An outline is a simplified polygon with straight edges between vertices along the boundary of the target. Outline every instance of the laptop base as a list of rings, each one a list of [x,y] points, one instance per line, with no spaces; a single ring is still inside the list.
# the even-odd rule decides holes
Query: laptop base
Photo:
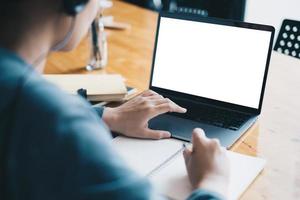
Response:
[[[216,138],[220,140],[221,145],[229,149],[256,121],[257,117],[253,117],[249,119],[246,123],[244,123],[242,127],[236,131],[219,127],[206,124],[182,118],[168,114],[164,114],[154,118],[149,121],[149,128],[157,130],[165,130],[171,132],[173,138],[175,138],[186,141],[191,141],[192,131],[196,128],[202,128],[205,132],[206,136],[209,138]]]

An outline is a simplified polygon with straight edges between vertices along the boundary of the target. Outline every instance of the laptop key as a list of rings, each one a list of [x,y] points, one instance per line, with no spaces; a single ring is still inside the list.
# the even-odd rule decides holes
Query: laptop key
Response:
[[[212,124],[219,127],[224,127],[224,124],[221,122],[213,122]]]
[[[197,111],[198,115],[196,116],[190,115],[189,118],[193,119],[193,120],[208,124],[215,126],[224,128],[236,131],[242,126],[249,117],[249,116],[244,114],[226,110],[217,110],[214,108],[206,107],[208,106],[204,107],[198,106]]]

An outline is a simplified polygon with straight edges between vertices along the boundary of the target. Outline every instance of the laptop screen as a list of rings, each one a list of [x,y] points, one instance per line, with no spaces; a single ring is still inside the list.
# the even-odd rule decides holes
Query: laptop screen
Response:
[[[248,107],[258,109],[262,90],[264,77],[272,32],[252,29],[184,20],[165,17],[161,17],[156,47],[152,78],[152,86],[220,101]]]

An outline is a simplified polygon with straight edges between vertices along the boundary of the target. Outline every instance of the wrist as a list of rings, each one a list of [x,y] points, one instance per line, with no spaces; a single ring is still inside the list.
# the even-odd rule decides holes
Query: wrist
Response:
[[[102,118],[103,120],[110,129],[110,130],[115,131],[113,127],[114,127],[113,124],[114,126],[116,119],[117,121],[117,115],[115,109],[116,108],[113,108],[105,107],[103,111],[103,115]]]
[[[228,185],[229,183],[226,177],[206,177],[208,178],[204,178],[200,183],[195,185],[194,188],[195,189],[203,189],[215,192],[223,196],[223,197],[227,197],[228,193]]]

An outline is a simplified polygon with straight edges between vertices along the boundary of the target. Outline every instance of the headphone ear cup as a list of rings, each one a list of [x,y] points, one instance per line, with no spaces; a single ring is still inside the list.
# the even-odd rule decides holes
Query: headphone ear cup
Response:
[[[71,16],[75,16],[83,10],[84,10],[84,9],[86,5],[89,1],[90,0],[63,0],[63,4],[65,13]]]

